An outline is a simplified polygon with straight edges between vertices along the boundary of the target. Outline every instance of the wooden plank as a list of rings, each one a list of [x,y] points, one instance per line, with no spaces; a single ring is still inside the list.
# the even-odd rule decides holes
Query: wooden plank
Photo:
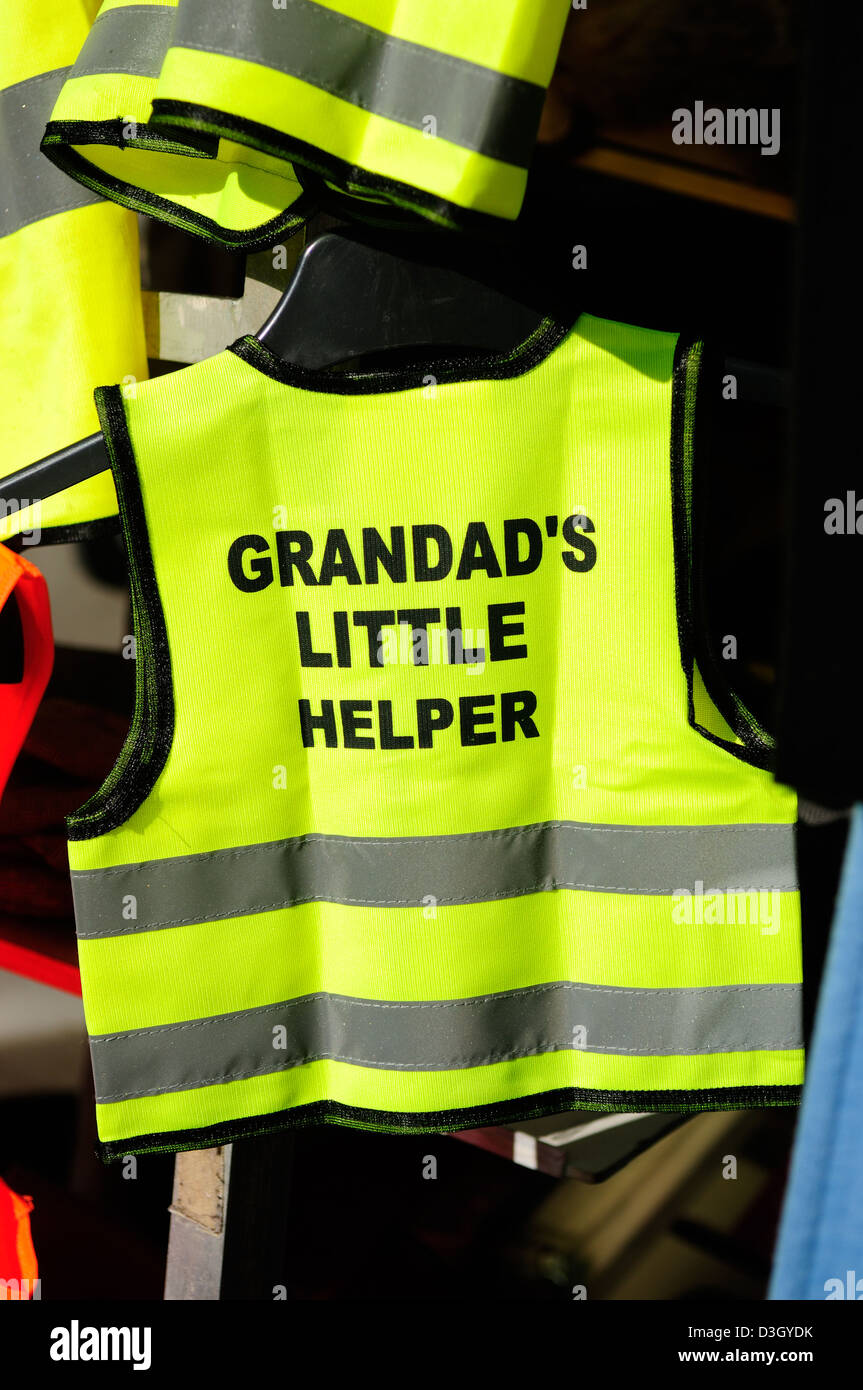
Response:
[[[164,1298],[169,1301],[272,1300],[283,1297],[284,1261],[287,1236],[294,1134],[285,1131],[226,1146],[177,1154],[176,1159]]]
[[[758,187],[739,179],[694,169],[690,166],[665,159],[641,154],[608,145],[598,145],[576,157],[574,162],[577,167],[632,182],[649,185],[672,193],[732,207],[761,216],[789,222],[795,221],[795,208],[793,199],[782,193]]]
[[[217,1148],[176,1154],[164,1298],[168,1301],[210,1301],[219,1300],[224,1256],[225,1190],[229,1179],[230,1145]]]
[[[685,1117],[675,1114],[586,1114],[582,1112],[569,1112],[510,1125],[456,1132],[451,1136],[548,1176],[560,1178],[572,1177],[586,1183],[602,1182],[683,1122]]]

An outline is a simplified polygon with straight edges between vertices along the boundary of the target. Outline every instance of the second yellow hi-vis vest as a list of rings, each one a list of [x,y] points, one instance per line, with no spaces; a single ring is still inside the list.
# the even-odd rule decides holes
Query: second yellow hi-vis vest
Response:
[[[157,0],[143,5],[132,0],[103,0],[94,24],[57,97],[44,133],[43,150],[50,160],[82,184],[115,201],[233,249],[252,250],[270,246],[303,227],[311,208],[289,162],[244,146],[231,139],[154,124],[152,105],[179,16],[178,0]],[[235,15],[235,0],[213,6],[210,0],[199,0],[199,14],[208,28],[220,11],[223,24]]]
[[[0,298],[4,343],[0,380],[3,416],[0,479],[99,430],[92,390],[105,378],[131,383],[147,376],[147,363],[140,286],[137,224],[132,214],[102,199],[53,168],[39,149],[45,125],[74,58],[87,36],[97,0],[23,0],[4,6],[0,52]],[[106,470],[44,499],[27,495],[0,503],[0,542],[22,532],[29,541],[72,541],[117,525],[117,503],[110,471]]]
[[[45,152],[78,179],[116,199],[233,246],[269,246],[307,214],[297,178],[314,194],[322,182],[374,210],[398,208],[449,226],[484,215],[513,220],[520,210],[545,96],[560,45],[570,0],[398,0],[161,0],[149,4],[104,0],[99,17],[52,114],[45,136]]]
[[[768,737],[722,695],[735,731],[712,702],[690,651],[690,480],[700,343],[582,315],[569,330],[547,321],[512,353],[428,363],[422,370],[336,373],[287,366],[251,336],[211,359],[142,386],[131,400],[113,387],[96,393],[115,473],[130,562],[137,643],[137,708],[128,741],[105,785],[68,823],[84,997],[103,1155],[200,1147],[279,1127],[326,1121],[389,1131],[444,1131],[572,1108],[687,1111],[796,1103],[802,1078],[800,925],[794,849],[795,796],[770,776]]]

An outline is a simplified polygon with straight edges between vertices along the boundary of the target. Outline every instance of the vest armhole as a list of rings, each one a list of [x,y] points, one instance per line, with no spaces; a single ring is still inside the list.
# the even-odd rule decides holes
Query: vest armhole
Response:
[[[707,394],[712,376],[704,361],[710,359],[701,340],[680,336],[676,346],[673,370],[671,434],[671,475],[676,604],[680,657],[687,684],[688,723],[700,735],[746,763],[772,771],[775,753],[774,739],[732,687],[709,642],[706,615],[706,589],[700,541],[695,465],[698,429],[710,429],[711,411]],[[705,702],[715,708],[705,714]],[[718,731],[724,726],[729,737]],[[714,728],[703,722],[708,717]]]
[[[317,204],[304,189],[285,210],[265,222],[245,230],[227,228],[214,219],[139,185],[110,174],[81,152],[88,146],[106,146],[124,150],[141,150],[213,161],[217,158],[218,136],[182,131],[182,140],[172,139],[170,132],[161,133],[140,122],[134,139],[123,137],[124,118],[101,121],[49,121],[39,149],[51,163],[90,190],[132,211],[153,217],[232,251],[241,250],[249,253],[270,249],[281,236],[289,238],[304,228],[317,209]]]
[[[174,700],[167,632],[157,585],[135,457],[129,435],[121,389],[113,386],[96,389],[95,400],[112,465],[128,563],[135,647],[135,709],[129,732],[115,763],[99,789],[79,809],[65,818],[69,840],[83,840],[98,837],[124,824],[149,796],[167,760],[174,734]]]
[[[350,214],[351,218],[389,229],[419,229],[426,222],[471,234],[495,236],[502,222],[506,225],[510,220],[493,212],[462,206],[443,196],[412,185],[389,175],[379,174],[260,122],[204,105],[156,97],[152,103],[153,123],[181,132],[188,128],[247,146],[275,158],[288,161],[313,207],[344,219]],[[405,220],[393,217],[399,211]]]

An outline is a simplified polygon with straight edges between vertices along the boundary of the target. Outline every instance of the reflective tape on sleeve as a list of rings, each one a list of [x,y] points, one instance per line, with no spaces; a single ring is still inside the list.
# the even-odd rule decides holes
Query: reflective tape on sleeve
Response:
[[[141,4],[117,7],[102,13],[98,16],[69,74],[71,78],[117,73],[154,78],[158,76],[166,53],[170,45],[176,10],[171,7]]]
[[[288,0],[284,9],[267,3],[237,8],[229,5],[215,7],[206,0],[185,0],[178,10],[171,46],[246,60],[301,80],[368,112],[423,130],[430,116],[436,120],[436,137],[524,169],[530,162],[545,97],[544,88],[536,84],[383,32],[310,0]]]
[[[50,216],[101,201],[100,195],[84,187],[56,168],[40,151],[40,144],[57,96],[70,69],[60,68],[19,82],[0,92],[0,236],[7,236],[28,225]]]

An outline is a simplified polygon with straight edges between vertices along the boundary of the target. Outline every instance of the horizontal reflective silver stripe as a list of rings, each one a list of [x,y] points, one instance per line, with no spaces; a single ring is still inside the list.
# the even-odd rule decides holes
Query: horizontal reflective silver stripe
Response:
[[[409,1002],[373,1001],[323,993],[236,1013],[90,1038],[98,1102],[105,1103],[226,1083],[328,1059],[374,1069],[421,1072],[464,1069],[565,1050],[624,1055],[661,1056],[796,1049],[802,1046],[800,1019],[801,986],[787,983],[675,989],[620,988],[559,982],[461,1000]]]
[[[310,0],[286,0],[285,8],[276,8],[267,0],[255,5],[214,5],[208,0],[182,0],[171,45],[247,60],[302,80],[360,108],[418,129],[427,129],[428,117],[436,119],[436,137],[517,166],[528,167],[546,94],[541,86],[388,34]]]
[[[176,9],[163,6],[141,4],[112,9],[98,16],[83,45],[70,73],[70,78],[117,73],[155,78],[159,73],[170,44]],[[118,110],[115,114],[119,118],[127,114]]]
[[[0,236],[9,235],[23,227],[50,216],[100,201],[99,195],[84,187],[52,165],[40,150],[40,144],[58,94],[69,70],[61,68],[24,80],[0,92]]]
[[[793,827],[789,825],[744,825],[689,827],[654,827],[595,825],[564,821],[469,834],[415,837],[361,838],[315,834],[274,842],[71,874],[79,935],[83,938],[121,935],[276,910],[314,901],[391,908],[478,903],[561,889],[633,894],[674,894],[700,881],[703,893],[796,889]]]

